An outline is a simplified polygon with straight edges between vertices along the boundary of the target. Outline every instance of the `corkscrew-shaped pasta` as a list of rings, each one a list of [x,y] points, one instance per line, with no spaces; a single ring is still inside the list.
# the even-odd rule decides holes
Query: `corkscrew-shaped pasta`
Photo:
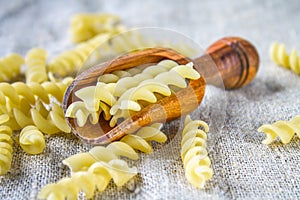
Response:
[[[110,108],[116,101],[115,97],[112,94],[115,88],[115,83],[111,83],[107,84],[98,82],[96,86],[89,86],[85,88],[79,90],[75,92],[75,95],[84,101],[78,101],[71,104],[67,109],[66,113],[66,117],[76,118],[77,124],[80,128],[84,125],[89,117],[92,124],[96,124],[98,122],[100,114],[103,113],[104,119],[109,120],[111,116],[109,112]]]
[[[7,126],[1,125],[0,128],[0,175],[6,174],[10,169],[11,168],[12,154],[13,149],[12,148],[12,140],[11,136],[12,134],[12,130]]]
[[[163,143],[167,140],[167,136],[162,132],[159,130],[163,127],[161,123],[155,123],[149,126],[143,127],[135,134],[128,134],[123,137],[120,141],[125,143],[127,144],[136,150],[138,150],[145,153],[151,153],[153,150],[152,145],[151,147],[150,141],[154,141],[159,143]]]
[[[49,111],[40,103],[39,106],[41,108],[30,108],[29,111],[24,109],[21,110],[16,108],[13,109],[13,116],[11,119],[12,123],[10,124],[17,124],[15,125],[10,125],[14,128],[18,129],[23,128],[29,125],[35,125],[38,129],[44,133],[51,134],[62,132],[68,133],[72,131],[71,130],[66,121],[64,117],[63,111],[60,105],[53,103]]]
[[[21,98],[25,98],[31,105],[35,104],[37,99],[38,99],[42,100],[45,104],[49,104],[50,102],[51,97],[55,97],[58,102],[62,102],[63,96],[66,89],[68,85],[62,82],[57,83],[53,82],[45,82],[41,84],[33,82],[31,83],[26,84],[22,82],[15,82],[11,84],[7,83],[0,83],[0,90],[3,94],[5,96],[11,100],[14,104],[19,105],[20,101]]]
[[[123,26],[119,24],[120,20],[118,16],[110,14],[76,14],[78,15],[74,15],[71,19],[71,25],[70,29],[71,35],[71,40],[76,43],[85,41],[95,36],[96,35],[106,33],[114,34],[121,33],[119,32],[126,30]]]
[[[184,128],[182,133],[181,152],[181,156],[183,164],[185,171],[185,175],[188,181],[194,186],[198,188],[203,188],[206,181],[212,178],[213,172],[210,166],[211,162],[207,154],[206,145],[206,141],[207,137],[206,133],[210,130],[208,126],[204,121],[198,120],[194,120],[196,121],[191,120],[190,116],[188,115],[185,120],[184,124]],[[204,130],[199,129],[198,127],[202,127]]]
[[[162,142],[166,141],[166,136],[158,130],[161,128],[161,124],[157,123],[147,127],[143,127],[135,135],[131,134],[124,136],[121,141],[117,141],[110,143],[107,147],[100,146],[96,146],[86,153],[80,153],[72,156],[64,160],[63,163],[71,169],[71,177],[61,179],[61,180],[56,183],[47,185],[40,191],[38,198],[45,199],[49,199],[53,198],[58,199],[76,199],[79,191],[83,191],[86,195],[87,198],[92,198],[95,190],[102,191],[106,188],[111,178],[117,186],[122,186],[138,173],[135,167],[130,168],[126,162],[120,159],[122,156],[134,160],[138,160],[138,155],[135,150],[139,150],[148,153],[152,151],[152,147],[147,141],[152,140]]]
[[[37,48],[33,48],[35,49],[31,49],[27,54],[25,61],[26,68],[25,69],[26,82],[28,83],[33,82],[41,83],[47,81],[48,79],[46,70],[46,66],[47,52],[43,49]]]
[[[38,154],[42,153],[46,146],[45,143],[45,141],[43,133],[38,130],[37,127],[30,125],[25,127],[24,127],[20,133],[19,140],[20,145],[21,147],[26,153],[31,154]]]
[[[300,58],[296,49],[293,49],[289,55],[286,51],[285,45],[274,42],[271,46],[270,49],[270,55],[272,60],[277,64],[292,70],[293,71],[297,74],[300,75]]]
[[[259,132],[263,132],[266,134],[266,138],[261,142],[265,144],[270,144],[278,138],[282,141],[283,144],[287,144],[291,141],[295,134],[299,137],[300,137],[300,115],[294,117],[288,121],[278,121],[272,124],[265,124],[259,127],[258,130]]]
[[[121,186],[137,174],[137,169],[134,167],[130,168],[126,162],[120,159],[120,156],[131,158],[136,160],[138,157],[137,153],[129,146],[120,142],[114,142],[107,146],[108,147],[98,146],[93,148],[87,153],[80,153],[72,156],[63,161],[71,170],[71,177],[62,179],[56,183],[45,186],[39,193],[38,197],[42,199],[50,199],[54,197],[57,199],[76,199],[79,191],[83,191],[88,199],[93,196],[96,189],[101,192],[106,188],[111,179],[112,179],[117,186]]]
[[[0,59],[0,82],[5,81],[7,82],[12,81],[17,77],[20,75],[20,69],[21,67],[24,63],[24,59],[21,55],[14,53]]]
[[[126,90],[120,97],[116,103],[111,107],[110,114],[113,116],[110,122],[110,126],[115,126],[119,118],[128,118],[132,112],[140,111],[142,107],[138,101],[142,101],[151,103],[155,103],[157,100],[156,94],[160,94],[163,96],[167,96],[171,95],[171,91],[169,86],[175,86],[179,88],[185,88],[187,85],[184,79],[198,79],[200,76],[198,72],[193,69],[193,63],[189,63],[186,65],[179,65],[174,67],[169,71],[158,74],[153,79],[143,80],[144,76],[141,76],[143,81],[136,86]],[[126,83],[121,84],[124,85],[126,89]],[[122,82],[122,79],[118,81]]]
[[[48,71],[49,71],[59,76],[63,77],[67,75],[71,75],[77,72],[84,64],[92,53],[98,46],[110,38],[110,34],[101,34],[83,43],[77,45],[74,49],[66,51],[62,53],[50,61],[48,65]]]

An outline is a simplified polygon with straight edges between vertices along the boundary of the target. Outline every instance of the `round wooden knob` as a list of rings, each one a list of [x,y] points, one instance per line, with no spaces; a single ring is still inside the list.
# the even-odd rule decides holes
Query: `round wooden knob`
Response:
[[[259,56],[255,47],[248,41],[244,39],[237,37],[226,37],[217,41],[207,48],[206,55],[202,56],[194,61],[200,66],[199,72],[204,76],[207,83],[213,85],[220,86],[224,84],[225,89],[234,89],[239,88],[246,85],[252,81],[256,74],[258,70],[259,66]],[[215,64],[218,67],[215,70]]]

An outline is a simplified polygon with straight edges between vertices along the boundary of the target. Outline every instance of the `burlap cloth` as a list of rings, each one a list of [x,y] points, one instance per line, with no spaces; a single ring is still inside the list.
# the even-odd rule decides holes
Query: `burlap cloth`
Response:
[[[300,49],[299,37],[300,1],[269,1],[265,2],[258,0],[238,1],[176,1],[172,0],[162,1],[99,1],[95,2],[85,1],[36,1],[26,0],[8,1],[1,0],[0,5],[0,56],[13,51],[24,54],[30,48],[36,46],[45,47],[52,55],[70,46],[67,30],[71,14],[82,12],[108,12],[120,14],[128,26],[155,26],[172,28],[191,37],[204,47],[219,38],[228,35],[244,36],[256,45],[261,57],[260,70],[255,80],[248,86],[238,90],[226,92],[227,107],[220,105],[219,101],[223,94],[221,90],[210,87],[203,103],[192,115],[193,119],[200,118],[207,121],[212,125],[208,138],[208,149],[214,172],[213,178],[208,182],[203,190],[196,189],[189,185],[184,176],[184,170],[179,156],[180,146],[180,135],[176,134],[180,125],[180,120],[171,123],[163,129],[172,139],[165,145],[155,145],[155,151],[150,155],[141,154],[140,160],[134,164],[138,167],[139,173],[129,185],[119,188],[112,184],[102,193],[97,193],[94,199],[300,199],[300,169],[298,163],[300,159],[300,141],[296,136],[290,144],[284,146],[279,142],[269,146],[261,144],[264,135],[256,130],[262,123],[271,123],[277,120],[286,120],[300,113],[300,77],[287,70],[279,67],[269,61],[268,48],[273,40],[285,42],[288,48],[295,47]],[[35,156],[26,155],[19,146],[15,144],[11,171],[0,179],[0,199],[35,199],[40,188],[48,183],[54,182],[69,174],[69,170],[62,164],[62,160],[75,153],[86,151],[91,148],[71,135],[59,135],[47,139],[47,146],[43,154]]]

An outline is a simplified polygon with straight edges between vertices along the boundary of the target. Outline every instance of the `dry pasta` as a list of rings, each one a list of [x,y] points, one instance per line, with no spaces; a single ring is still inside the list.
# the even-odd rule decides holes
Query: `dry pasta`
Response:
[[[45,186],[40,192],[38,197],[44,199],[51,199],[51,197],[55,197],[57,199],[76,199],[79,191],[83,191],[86,195],[87,198],[91,198],[94,194],[94,190],[103,191],[106,187],[112,178],[117,186],[122,186],[136,174],[138,170],[134,167],[130,168],[126,162],[120,159],[120,155],[133,159],[137,159],[138,157],[137,153],[129,146],[123,143],[118,142],[114,142],[106,147],[98,146],[93,148],[87,153],[82,153],[74,155],[63,161],[72,171],[71,177],[62,179],[56,183]]]
[[[85,41],[99,34],[104,33],[109,33],[116,34],[126,29],[123,26],[119,24],[120,20],[118,16],[110,14],[77,14],[72,17],[71,20],[70,32],[71,34],[71,40],[76,43]]]
[[[132,111],[140,111],[142,107],[138,101],[142,101],[151,103],[155,103],[157,100],[156,94],[160,94],[163,96],[167,96],[171,95],[170,85],[175,86],[179,88],[185,88],[187,85],[184,79],[198,79],[200,76],[198,72],[193,69],[193,64],[189,63],[186,65],[179,65],[175,66],[169,71],[161,73],[157,75],[152,79],[147,79],[143,81],[144,77],[141,78],[142,82],[141,82],[136,86],[126,90],[119,98],[117,102],[111,107],[110,112],[113,116],[110,122],[110,126],[115,126],[117,122],[120,118],[127,118],[131,115]],[[121,84],[126,86],[126,83]],[[116,87],[118,89],[118,82]],[[122,78],[118,81],[122,81]],[[173,60],[169,62],[174,62]],[[149,72],[151,69],[149,67]],[[134,84],[130,85],[134,86]]]
[[[60,82],[45,82],[41,84],[33,82],[26,84],[22,82],[16,82],[12,84],[4,83],[0,83],[0,99],[1,103],[0,108],[0,112],[8,116],[9,120],[3,124],[11,127],[14,130],[18,130],[23,128],[29,125],[35,125],[38,129],[44,133],[51,134],[61,132],[69,132],[71,131],[64,117],[63,111],[60,104],[63,98],[64,92],[71,80],[67,78]]]
[[[147,127],[142,128],[134,135],[127,135],[120,141],[114,141],[105,147],[101,146],[97,146],[91,149],[89,152],[76,154],[64,160],[63,163],[71,169],[71,177],[61,179],[61,180],[56,183],[47,185],[40,191],[38,198],[45,199],[49,199],[53,198],[58,199],[76,199],[79,192],[82,191],[85,193],[87,198],[92,198],[96,189],[101,192],[106,188],[111,179],[112,179],[117,186],[122,186],[138,173],[135,167],[130,168],[126,162],[119,158],[124,157],[134,160],[138,160],[138,155],[135,150],[139,150],[143,152],[150,153],[153,147],[147,142],[151,140],[161,142],[166,141],[166,136],[158,130],[161,128],[161,124],[157,123]],[[137,136],[135,137],[129,137],[131,136]]]
[[[46,66],[47,52],[43,49],[37,48],[33,48],[35,49],[31,49],[27,54],[25,61],[26,68],[25,69],[26,82],[28,83],[33,82],[41,83],[47,81],[48,79],[46,70]]]
[[[13,149],[12,148],[12,142],[13,142],[11,137],[12,133],[12,130],[7,126],[1,125],[0,128],[0,175],[6,174],[10,169],[11,168],[12,154]]]
[[[50,61],[48,65],[48,71],[51,72],[56,75],[63,77],[67,75],[71,75],[75,73],[81,68],[92,53],[98,46],[110,38],[110,34],[101,34],[83,43],[77,45],[74,49],[65,51],[56,57],[51,60]]]
[[[37,127],[30,125],[25,127],[24,127],[20,133],[19,140],[20,145],[21,147],[26,153],[31,154],[38,154],[42,153],[46,146],[45,143],[45,141],[43,133],[38,130]]]
[[[171,87],[184,88],[187,86],[186,79],[198,79],[200,76],[198,72],[193,69],[193,63],[189,63],[186,65],[179,65],[175,62],[171,60],[163,60],[156,65],[146,67],[142,66],[122,71],[117,71],[110,74],[104,74],[97,79],[105,82],[98,82],[96,86],[89,86],[76,91],[75,95],[81,99],[82,101],[73,102],[68,108],[66,114],[67,117],[75,118],[78,126],[84,126],[89,118],[92,124],[96,124],[99,120],[99,116],[102,112],[105,119],[110,121],[110,126],[112,127],[116,125],[117,121],[121,118],[125,119],[135,112],[141,110],[142,106],[145,106],[145,102],[152,103],[156,103],[158,94],[165,96],[169,96],[172,92]],[[140,105],[140,101],[144,101],[144,105]]]
[[[298,54],[296,49],[293,49],[289,55],[286,51],[285,45],[274,42],[271,46],[270,49],[270,55],[272,60],[277,64],[292,70],[293,71],[297,74],[300,75],[300,58]]]
[[[5,81],[7,82],[12,81],[18,77],[21,73],[20,69],[21,67],[24,63],[24,59],[21,55],[14,53],[0,59],[0,82]]]
[[[209,129],[208,125],[204,121],[198,120],[193,121],[188,114],[185,120],[184,124],[184,128],[182,133],[181,150],[181,156],[183,164],[185,171],[185,175],[188,181],[194,186],[198,188],[204,188],[205,182],[211,178],[213,174],[213,172],[210,166],[211,162],[207,154],[206,145],[207,133]],[[202,127],[204,130],[199,129],[198,127]]]
[[[285,144],[289,143],[296,133],[299,138],[300,136],[300,115],[294,117],[288,121],[278,121],[272,124],[265,124],[259,127],[258,130],[259,132],[263,132],[266,134],[266,138],[261,142],[265,144],[270,144],[278,138],[279,138],[282,143]]]

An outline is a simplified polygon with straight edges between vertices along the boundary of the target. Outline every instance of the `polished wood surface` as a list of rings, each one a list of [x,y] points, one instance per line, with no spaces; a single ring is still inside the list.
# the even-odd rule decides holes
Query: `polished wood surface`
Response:
[[[200,72],[201,76],[198,80],[190,80],[187,88],[183,89],[176,93],[162,99],[156,103],[148,106],[113,128],[108,127],[108,122],[100,117],[99,123],[95,125],[88,123],[82,127],[76,126],[75,120],[71,118],[67,118],[68,123],[71,128],[73,133],[86,142],[94,144],[104,144],[119,139],[127,133],[131,133],[137,130],[141,127],[157,122],[163,122],[175,119],[196,109],[201,102],[205,92],[205,80],[210,84],[223,87],[223,82],[226,89],[233,89],[241,87],[247,84],[254,78],[258,68],[259,60],[257,52],[254,46],[247,41],[236,37],[228,37],[220,40],[213,44],[207,49],[206,54],[194,60],[194,67]],[[113,61],[94,66],[78,75],[66,91],[63,102],[63,108],[65,112],[67,107],[73,102],[78,100],[73,93],[79,89],[91,85],[95,85],[99,76],[117,70],[123,70],[150,63],[156,63],[165,59],[170,59],[175,61],[180,64],[188,64],[191,60],[170,49],[160,48],[152,48],[135,52],[118,58]]]

